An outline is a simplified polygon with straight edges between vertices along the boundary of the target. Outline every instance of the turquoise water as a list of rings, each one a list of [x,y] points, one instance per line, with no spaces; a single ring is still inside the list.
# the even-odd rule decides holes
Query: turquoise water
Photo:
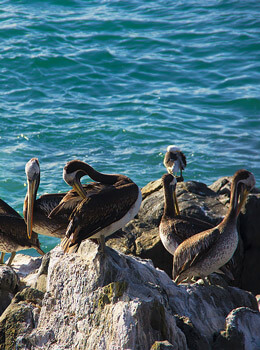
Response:
[[[0,197],[21,213],[26,191],[24,165],[32,157],[38,157],[41,165],[41,181],[39,193],[65,191],[69,189],[62,179],[62,169],[67,161],[76,158],[86,161],[102,172],[128,174],[140,187],[164,174],[162,162],[167,145],[173,144],[179,145],[186,155],[188,164],[184,174],[186,180],[197,180],[210,184],[220,176],[231,175],[239,168],[246,168],[254,173],[259,187],[260,179],[260,1],[210,1],[206,3],[194,1],[76,1],[68,0],[44,1],[0,0]],[[41,236],[42,247],[46,251],[53,247],[59,240]],[[37,255],[31,249],[28,254]]]

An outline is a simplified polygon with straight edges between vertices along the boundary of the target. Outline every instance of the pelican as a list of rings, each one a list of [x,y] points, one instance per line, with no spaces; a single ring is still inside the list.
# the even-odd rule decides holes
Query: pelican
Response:
[[[162,181],[164,193],[164,210],[159,227],[159,231],[161,240],[165,248],[169,253],[173,255],[178,246],[186,239],[200,232],[208,229],[213,227],[213,225],[201,220],[179,214],[177,203],[176,190],[177,181],[175,177],[171,174],[164,174],[162,177]]]
[[[231,189],[230,207],[226,215],[220,224],[213,228],[206,230],[187,239],[176,248],[173,259],[173,278],[177,284],[188,278],[195,277],[199,277],[203,279],[210,274],[214,272],[219,272],[219,269],[231,259],[237,247],[238,241],[237,222],[237,218],[249,192],[250,192],[255,185],[255,180],[254,176],[251,172],[241,169],[234,174]]]
[[[64,237],[68,223],[68,219],[71,213],[73,208],[69,208],[65,207],[63,211],[60,215],[55,217],[52,221],[48,216],[53,209],[57,206],[65,195],[65,193],[44,194],[36,200],[36,197],[40,181],[40,166],[37,158],[32,158],[26,163],[25,170],[28,184],[26,197],[25,198],[23,212],[25,220],[27,224],[27,229],[28,237],[30,238],[33,230],[39,234],[61,238]]]
[[[180,170],[180,179],[183,180],[182,173],[186,166],[186,157],[184,154],[177,146],[173,145],[169,145],[166,152],[163,163],[166,168],[168,173],[172,174],[176,173]]]
[[[81,242],[88,238],[98,239],[100,244],[101,251],[104,252],[105,246],[105,238],[120,229],[128,222],[135,217],[139,210],[141,204],[142,198],[141,192],[139,188],[131,179],[124,175],[116,174],[104,174],[97,171],[87,163],[77,160],[72,160],[66,164],[64,168],[63,177],[66,183],[67,183],[78,191],[79,197],[85,197],[77,206],[71,216],[71,219],[66,232],[66,236],[62,241],[62,245],[64,252],[76,252]],[[70,199],[70,195],[64,197],[59,206],[49,215],[53,218],[66,204],[67,199]],[[96,182],[91,183],[83,187],[79,179],[84,175],[87,175]]]
[[[8,261],[8,266],[11,265],[17,251],[32,248],[36,249],[39,254],[44,255],[44,253],[41,249],[37,234],[33,231],[30,240],[27,235],[27,228],[23,218],[11,207],[7,203],[0,199],[0,249],[1,253],[0,264],[4,264],[4,257],[5,253],[12,253]]]

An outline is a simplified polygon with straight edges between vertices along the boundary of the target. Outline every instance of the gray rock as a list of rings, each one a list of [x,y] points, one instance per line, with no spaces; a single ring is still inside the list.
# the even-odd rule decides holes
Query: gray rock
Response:
[[[34,257],[18,253],[15,257],[13,261],[12,266],[14,270],[20,278],[21,284],[20,288],[28,287],[34,287],[35,282],[37,278],[37,271],[40,266],[42,261],[42,257]]]
[[[0,315],[1,315],[11,302],[11,301],[15,294],[18,290],[19,286],[20,283],[19,278],[13,269],[13,268],[6,265],[0,265]]]
[[[32,349],[38,349],[45,343],[45,349],[60,350],[71,348],[88,350],[89,349],[122,349],[149,350],[156,341],[167,340],[175,349],[183,350],[188,349],[191,342],[192,336],[196,335],[197,349],[210,349],[214,341],[214,334],[224,330],[226,316],[231,310],[243,306],[257,310],[257,301],[253,295],[234,287],[204,286],[199,284],[178,286],[169,278],[165,272],[154,268],[151,262],[123,254],[108,248],[104,257],[97,250],[97,245],[87,240],[81,246],[78,254],[64,255],[57,247],[51,254],[46,292],[43,301],[37,328],[18,339]],[[180,317],[190,321],[186,323],[188,328],[180,324]]]
[[[31,288],[26,288],[22,291],[17,293],[12,302],[6,309],[0,318],[0,349],[8,350],[15,349],[26,349],[26,339],[23,334],[29,333],[33,328],[37,326],[40,311],[41,301],[43,297],[43,293]]]
[[[255,350],[260,349],[260,313],[245,307],[242,307],[231,311],[226,320],[226,326],[225,330],[220,333],[215,342],[213,346],[213,350]]]
[[[49,252],[43,256],[41,265],[38,271],[34,285],[34,287],[40,291],[45,292],[46,292],[47,278],[49,264],[50,258],[50,252]]]

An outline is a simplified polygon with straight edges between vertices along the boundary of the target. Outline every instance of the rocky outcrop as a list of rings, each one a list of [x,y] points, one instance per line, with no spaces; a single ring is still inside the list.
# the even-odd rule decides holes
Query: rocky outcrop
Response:
[[[96,244],[87,241],[82,244],[78,254],[64,255],[58,246],[51,254],[47,282],[47,291],[42,301],[41,311],[34,330],[29,329],[24,336],[19,335],[19,344],[23,344],[25,349],[38,349],[43,346],[47,349],[60,350],[69,348],[80,349],[150,349],[156,341],[162,341],[166,340],[177,349],[189,349],[192,343],[194,349],[210,349],[214,342],[215,334],[224,330],[226,317],[231,311],[243,306],[257,312],[257,301],[253,295],[234,287],[206,286],[198,284],[177,286],[164,271],[154,268],[151,261],[129,256],[108,248],[105,257],[98,252]]]
[[[163,193],[159,180],[144,188],[142,192],[144,197],[138,217],[131,221],[124,229],[117,233],[107,241],[108,248],[105,255],[99,254],[96,244],[87,239],[82,245],[77,254],[64,254],[58,246],[43,258],[29,258],[19,254],[15,257],[13,269],[6,266],[0,266],[5,282],[1,282],[0,292],[10,297],[2,309],[6,308],[0,319],[0,349],[49,349],[56,350],[69,349],[132,350],[169,349],[183,350],[256,349],[260,341],[259,330],[260,317],[256,297],[247,290],[260,294],[258,280],[250,280],[258,277],[259,269],[249,267],[259,254],[258,239],[259,218],[258,213],[260,197],[257,192],[250,195],[238,223],[241,236],[240,244],[232,263],[236,279],[233,287],[229,281],[217,275],[213,275],[214,285],[204,285],[202,279],[194,284],[183,284],[178,286],[171,280],[172,258],[161,245],[158,232],[158,227],[163,210]],[[197,182],[178,183],[177,192],[180,210],[187,215],[194,216],[215,224],[221,221],[228,207],[230,191],[229,177],[219,180],[210,187]],[[235,286],[244,287],[243,291]]]

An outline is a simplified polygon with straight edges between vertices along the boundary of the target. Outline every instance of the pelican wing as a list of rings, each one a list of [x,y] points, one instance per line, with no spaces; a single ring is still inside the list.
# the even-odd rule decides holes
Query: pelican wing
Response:
[[[27,233],[26,225],[23,218],[20,216],[8,215],[0,213],[0,238],[6,242],[11,248],[16,246],[21,247],[28,247],[26,248],[35,247],[39,247],[38,235],[33,232],[31,239],[28,238]],[[10,248],[10,252],[17,249],[11,250]],[[5,245],[4,243],[1,244]]]
[[[49,218],[52,218],[62,211],[70,210],[70,212],[78,206],[82,201],[82,199],[75,190],[70,190],[53,209],[49,214]],[[100,183],[93,183],[91,184],[83,185],[84,191],[85,191],[87,195],[86,199],[100,192],[106,185],[104,185]]]
[[[213,245],[217,242],[220,237],[220,233],[217,227],[207,234],[204,231],[184,241],[176,250],[174,255],[173,264],[173,279],[174,279],[181,274],[195,265],[209,253]]]
[[[92,236],[97,232],[119,220],[124,216],[136,201],[138,196],[138,186],[132,182],[118,186],[112,185],[105,185],[100,192],[91,195],[80,203],[74,211],[66,233],[66,237],[69,238],[72,244],[80,243],[83,240]]]
[[[11,207],[4,201],[1,198],[0,200],[0,214],[5,214],[10,215],[21,218],[21,217],[18,212]]]
[[[173,232],[177,239],[178,243],[179,244],[180,244],[186,239],[193,236],[198,233],[205,231],[211,228],[213,228],[213,225],[204,221],[191,217],[190,217],[179,215],[172,220],[174,228]]]

